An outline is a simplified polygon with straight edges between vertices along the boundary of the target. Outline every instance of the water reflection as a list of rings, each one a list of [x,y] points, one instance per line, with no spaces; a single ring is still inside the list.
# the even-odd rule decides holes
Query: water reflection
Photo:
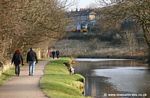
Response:
[[[90,61],[86,61],[80,60],[81,61],[77,64],[80,65],[75,67],[76,73],[79,73],[85,76],[85,95],[88,96],[92,96],[93,98],[150,98],[150,96],[148,97],[148,96],[150,93],[150,71],[147,66],[139,62],[132,60],[110,60],[112,61],[107,60],[101,61],[97,61],[97,59],[94,63],[94,60]],[[108,94],[124,94],[124,96],[114,96],[108,97]],[[148,94],[147,95],[147,97],[143,97],[142,94]],[[137,94],[141,94],[142,95],[137,96],[136,95]],[[131,96],[131,94],[134,94],[135,94],[134,96]],[[127,94],[130,94],[128,97]]]

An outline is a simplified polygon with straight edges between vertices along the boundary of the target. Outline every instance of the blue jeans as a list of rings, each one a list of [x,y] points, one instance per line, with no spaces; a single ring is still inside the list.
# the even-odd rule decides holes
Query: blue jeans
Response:
[[[29,61],[29,75],[34,75],[35,65],[36,61]]]

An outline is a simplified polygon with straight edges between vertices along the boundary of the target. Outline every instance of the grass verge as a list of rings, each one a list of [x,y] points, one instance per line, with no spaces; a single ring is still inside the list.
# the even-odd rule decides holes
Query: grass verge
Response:
[[[58,60],[54,60],[50,61],[50,62],[46,67],[44,73],[44,75],[40,81],[40,86],[41,88],[48,97],[53,98],[86,98],[88,97],[84,97],[82,93],[83,91],[83,83],[80,81],[84,79],[85,78],[78,74],[72,75],[70,75],[67,69],[63,64],[64,62],[68,62],[69,60],[69,58],[62,58]]]
[[[14,68],[12,68],[4,72],[0,75],[0,86],[4,84],[4,82],[5,82],[11,77],[15,75],[14,72]]]

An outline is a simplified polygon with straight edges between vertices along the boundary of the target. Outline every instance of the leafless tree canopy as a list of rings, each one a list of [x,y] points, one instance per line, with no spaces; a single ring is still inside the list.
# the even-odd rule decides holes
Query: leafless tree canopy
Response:
[[[48,41],[50,42],[54,39],[58,39],[64,35],[64,30],[67,23],[67,21],[65,17],[65,6],[69,3],[65,3],[68,1],[64,1],[63,3],[58,0],[0,0],[0,61],[4,61],[6,58],[10,58],[10,54],[15,49],[19,48],[23,51],[32,46],[36,46],[39,45],[38,47],[40,47],[39,43],[44,43]]]
[[[150,1],[148,0],[123,0],[125,1],[118,0],[114,5],[108,6],[105,7],[101,9],[99,13],[100,13],[101,18],[100,22],[104,23],[103,26],[107,28],[113,27],[111,28],[113,28],[126,19],[132,18],[135,21],[140,25],[143,30],[144,36],[145,34],[145,39],[149,47],[150,47]],[[98,0],[101,2],[106,2],[106,0]],[[111,1],[112,2],[115,0]]]
[[[104,6],[99,12],[100,16],[101,16],[100,19],[99,23],[100,23],[102,27],[107,29],[111,28],[115,28],[124,21],[130,19],[135,22],[143,29],[143,33],[144,35],[145,41],[147,44],[149,48],[149,55],[150,53],[150,0],[108,0],[110,1],[108,4],[107,0],[98,0],[100,4],[104,4],[105,8]],[[150,56],[149,58],[149,64],[150,62]],[[102,23],[104,24],[101,24]]]
[[[108,6],[119,3],[125,1],[123,0],[96,0],[96,1],[99,5],[100,6],[105,7],[103,6]]]

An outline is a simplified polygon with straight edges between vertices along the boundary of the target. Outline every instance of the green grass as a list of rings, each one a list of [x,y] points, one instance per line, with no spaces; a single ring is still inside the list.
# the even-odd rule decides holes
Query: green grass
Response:
[[[14,68],[12,68],[2,73],[2,75],[0,75],[0,85],[2,85],[11,77],[15,75],[14,72]]]
[[[78,74],[72,75],[70,75],[67,69],[63,64],[63,62],[68,62],[69,60],[69,58],[62,58],[58,60],[51,60],[49,64],[46,67],[44,72],[44,76],[42,78],[40,82],[41,89],[43,90],[45,94],[51,98],[85,98],[82,93],[83,91],[83,83],[79,81],[84,79],[85,78]]]

